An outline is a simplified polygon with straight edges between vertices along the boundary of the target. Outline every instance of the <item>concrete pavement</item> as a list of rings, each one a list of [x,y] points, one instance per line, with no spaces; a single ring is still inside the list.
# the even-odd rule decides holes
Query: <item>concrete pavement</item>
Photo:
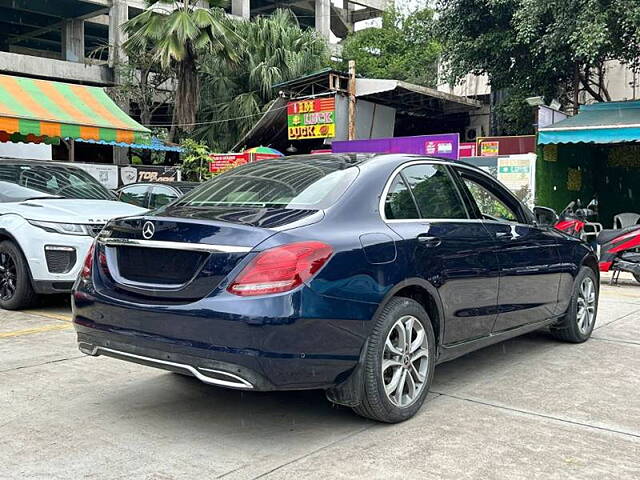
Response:
[[[65,305],[55,304],[26,313],[0,312],[0,479],[88,479],[299,478],[431,478],[472,479],[565,478],[640,479],[640,285],[626,279],[620,287],[603,286],[598,322],[592,340],[580,345],[562,344],[542,331],[488,348],[438,367],[429,400],[416,417],[400,425],[381,425],[355,416],[349,409],[329,406],[321,392],[245,393],[208,387],[193,379],[104,357],[88,358],[78,352]]]

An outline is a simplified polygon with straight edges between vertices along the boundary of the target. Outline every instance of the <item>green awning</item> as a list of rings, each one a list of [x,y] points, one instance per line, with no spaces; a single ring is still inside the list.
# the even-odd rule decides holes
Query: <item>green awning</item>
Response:
[[[640,142],[640,101],[627,101],[623,102],[606,102],[583,106],[578,114],[547,127],[539,128],[538,144],[594,143],[599,144],[634,142]]]
[[[4,75],[0,75],[0,141],[9,141],[16,137],[35,142],[58,138],[66,138],[123,143],[150,143],[150,131],[138,123],[121,110],[102,88]]]

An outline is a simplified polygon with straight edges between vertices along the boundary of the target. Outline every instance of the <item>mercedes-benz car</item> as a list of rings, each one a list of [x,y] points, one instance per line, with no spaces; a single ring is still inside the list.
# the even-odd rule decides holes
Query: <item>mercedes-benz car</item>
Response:
[[[352,407],[361,415],[384,422],[398,422],[413,416],[423,403],[433,377],[435,365],[478,349],[546,326],[554,338],[579,343],[589,339],[596,319],[599,281],[596,256],[586,244],[551,227],[538,225],[532,213],[507,189],[482,170],[461,163],[408,155],[365,155],[331,154],[282,158],[243,165],[218,176],[170,205],[147,214],[108,222],[87,257],[73,294],[73,317],[80,351],[92,356],[103,355],[191,375],[205,383],[248,391],[323,389],[331,402]]]
[[[139,214],[147,210],[120,202],[94,178],[79,168],[52,162],[12,160],[0,160],[0,309],[20,309],[30,306],[39,294],[66,293],[70,292],[92,241],[109,219],[116,217]]]

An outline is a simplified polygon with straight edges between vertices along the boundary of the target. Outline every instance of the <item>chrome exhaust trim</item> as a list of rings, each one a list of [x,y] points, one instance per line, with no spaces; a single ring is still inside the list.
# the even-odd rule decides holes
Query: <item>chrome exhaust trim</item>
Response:
[[[253,389],[254,387],[249,381],[235,374],[221,370],[205,368],[197,368],[191,365],[174,362],[143,356],[99,346],[94,346],[84,342],[79,342],[79,348],[81,352],[91,356],[99,356],[101,352],[107,355],[112,354],[118,356],[126,357],[145,362],[152,365],[156,365],[160,368],[167,366],[185,370],[204,383],[224,387],[238,389]],[[216,378],[210,375],[213,375],[224,378]]]

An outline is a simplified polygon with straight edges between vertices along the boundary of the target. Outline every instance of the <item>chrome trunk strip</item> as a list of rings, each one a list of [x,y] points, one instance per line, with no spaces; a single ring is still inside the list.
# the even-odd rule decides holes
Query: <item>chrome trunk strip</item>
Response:
[[[119,238],[102,238],[98,237],[98,242],[104,245],[113,247],[122,246],[129,246],[149,248],[171,249],[182,250],[196,251],[212,253],[247,253],[251,251],[252,247],[225,245],[216,245],[197,243],[163,241]]]

